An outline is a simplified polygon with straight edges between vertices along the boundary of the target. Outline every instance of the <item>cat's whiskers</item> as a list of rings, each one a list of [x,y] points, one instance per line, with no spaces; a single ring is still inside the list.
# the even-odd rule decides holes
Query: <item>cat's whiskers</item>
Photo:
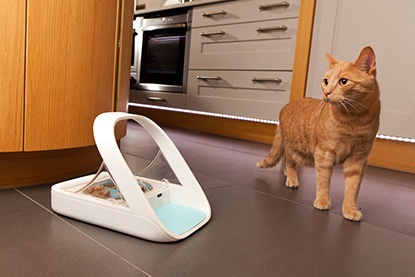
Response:
[[[357,108],[351,101],[348,100],[350,99],[345,98],[344,97],[343,102],[348,105],[352,108],[358,113],[359,113],[361,112],[359,108],[358,110],[358,106]]]
[[[347,107],[343,102],[344,101],[339,101],[334,103],[339,104],[342,106],[337,105],[341,108],[341,106],[344,107],[344,108],[350,116],[351,114],[351,113],[349,109]]]
[[[366,109],[366,106],[360,102],[354,99],[350,98],[344,98],[351,102],[355,104],[357,104],[361,106],[361,107]]]
[[[344,101],[356,110],[356,112],[360,113],[366,110],[367,110],[366,106],[360,102],[350,98],[344,98]]]

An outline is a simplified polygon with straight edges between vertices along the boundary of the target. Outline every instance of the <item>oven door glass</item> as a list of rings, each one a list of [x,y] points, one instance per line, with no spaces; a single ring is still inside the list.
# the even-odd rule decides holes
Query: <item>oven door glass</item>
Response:
[[[142,54],[140,70],[140,83],[153,83],[169,85],[176,85],[181,86],[183,79],[183,71],[185,51],[186,32],[186,28],[173,28],[169,29],[162,29],[143,32],[143,39]]]

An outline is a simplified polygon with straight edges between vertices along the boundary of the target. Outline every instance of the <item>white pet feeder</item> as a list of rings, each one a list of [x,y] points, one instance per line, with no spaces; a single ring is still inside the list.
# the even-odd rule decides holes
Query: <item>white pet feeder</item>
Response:
[[[51,193],[52,209],[63,215],[152,241],[169,242],[180,240],[188,236],[200,228],[209,221],[211,214],[210,205],[201,187],[176,147],[163,130],[151,120],[143,116],[124,113],[115,112],[98,115],[94,123],[94,137],[99,151],[108,172],[99,173],[96,179],[91,183],[94,175],[87,176],[52,185]],[[114,133],[114,127],[118,121],[132,119],[141,125],[151,136],[155,141],[181,184],[173,184],[165,180],[156,180],[134,176],[119,150]]]

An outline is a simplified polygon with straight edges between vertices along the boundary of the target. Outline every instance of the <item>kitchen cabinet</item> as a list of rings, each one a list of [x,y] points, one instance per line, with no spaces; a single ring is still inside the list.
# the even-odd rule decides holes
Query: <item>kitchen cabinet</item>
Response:
[[[137,94],[138,90],[130,93],[129,101],[133,103],[137,103],[149,105],[154,105],[167,107],[182,108],[186,108],[186,95],[181,93],[161,92],[155,92],[149,91],[141,90]]]
[[[236,24],[221,26],[194,28],[191,37],[190,58],[189,69],[207,69],[216,70],[220,69],[235,70],[287,70],[292,71],[295,48],[295,41],[297,30],[298,18],[291,19],[281,19],[241,24]]]
[[[2,39],[0,39],[0,135],[0,152],[9,151],[21,151],[23,147],[23,120],[24,98],[24,83],[25,43],[25,14],[26,0],[20,0],[10,1],[8,0],[0,0],[0,26],[2,26]]]
[[[208,26],[234,24],[246,22],[251,22],[269,20],[288,18],[297,18],[299,13],[300,4],[300,0],[279,1],[271,0],[240,0],[238,1],[232,1],[214,4],[207,6],[196,7],[193,11],[193,19],[192,26],[195,28]]]
[[[0,122],[2,127],[0,133],[0,159],[7,158],[14,167],[8,172],[2,169],[0,176],[4,173],[13,175],[12,171],[18,167],[12,159],[21,160],[26,156],[33,159],[33,164],[27,163],[28,171],[36,171],[36,164],[42,164],[43,159],[47,159],[50,171],[55,170],[51,158],[65,162],[59,153],[66,155],[65,149],[70,150],[78,149],[82,152],[97,155],[96,151],[85,150],[94,145],[92,129],[94,119],[99,113],[117,110],[126,111],[129,79],[129,68],[131,49],[133,6],[133,0],[90,1],[76,0],[20,0],[12,1],[1,0],[0,25],[5,26],[1,41],[0,71],[1,75]],[[72,175],[91,171],[91,167],[83,164],[76,174],[73,170]],[[42,178],[38,176],[38,182],[49,181],[46,168]],[[19,174],[15,174],[16,184],[20,174],[31,174],[19,168]],[[67,166],[77,167],[77,161],[73,159]],[[60,179],[71,177],[63,172]],[[63,171],[64,164],[55,164]],[[12,186],[7,184],[0,182],[0,186]]]
[[[194,8],[189,59],[189,71],[187,91],[187,105],[189,109],[274,120],[278,119],[279,110],[290,100],[291,73],[293,69],[300,1],[296,0],[276,3],[268,0],[244,0],[221,3]]]
[[[290,100],[304,97],[308,66],[315,5],[315,0],[291,1],[289,7],[259,10],[259,5],[280,3],[284,1],[225,1],[207,4],[204,0],[203,4],[193,8],[193,40],[200,41],[192,51],[191,55],[205,60],[201,63],[196,59],[190,61],[193,67],[189,70],[186,106],[190,108],[207,111],[212,110],[218,113],[228,114],[231,109],[234,114],[247,114],[251,117],[259,117],[276,119],[281,107]],[[278,53],[263,54],[261,62],[268,64],[267,70],[261,70],[262,66],[252,67],[261,63],[253,59],[249,59],[252,64],[247,63],[243,60],[256,49],[251,49],[242,55],[237,54],[237,48],[224,48],[233,59],[217,61],[221,52],[212,53],[215,59],[204,58],[202,54],[202,44],[201,29],[214,28],[215,31],[230,27],[234,30],[236,26],[245,31],[244,26],[272,22],[297,20],[298,17],[297,33],[295,37],[295,47],[283,49],[287,55],[294,49],[293,61],[288,70],[281,70],[281,64],[274,61],[268,63],[268,59],[272,60],[271,56]],[[164,110],[132,105],[128,108],[130,112],[145,115],[162,124],[244,139],[268,143],[272,142],[275,132],[275,124],[265,121],[260,122],[235,119],[199,114]],[[246,37],[243,41],[233,40],[229,36],[223,44],[234,45],[246,43]],[[223,10],[227,12],[227,17],[221,13],[211,16],[203,16],[203,14],[218,13]],[[254,35],[263,35],[276,36],[281,34],[275,33],[261,34],[254,31]],[[261,77],[269,79],[264,82],[254,82]],[[276,38],[264,39],[261,43],[271,40],[271,45]],[[212,67],[215,61],[221,66]],[[189,3],[200,3],[203,1],[195,1]],[[267,49],[271,52],[279,49]],[[238,63],[238,67],[230,67]],[[139,14],[143,14],[150,11],[144,11]],[[213,45],[215,38],[211,37]],[[202,77],[215,77],[210,79]],[[275,81],[282,78],[281,82]],[[257,111],[262,109],[261,114]]]
[[[278,114],[275,108],[284,106],[289,100],[289,95],[291,79],[291,72],[265,71],[216,71],[189,70],[188,86],[189,90],[188,95],[188,104],[192,109],[224,114],[257,118],[274,119]],[[252,81],[252,79],[263,80],[268,81]]]
[[[79,147],[93,145],[94,141],[91,132],[94,119],[99,113],[113,111],[114,89],[114,71],[116,60],[118,1],[97,1],[67,0],[63,1],[47,0],[28,0],[26,76],[24,151],[46,150]]]

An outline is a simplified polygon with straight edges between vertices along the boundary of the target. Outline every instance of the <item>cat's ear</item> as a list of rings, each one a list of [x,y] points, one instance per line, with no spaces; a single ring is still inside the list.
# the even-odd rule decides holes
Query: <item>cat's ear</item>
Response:
[[[325,55],[330,67],[331,67],[335,64],[339,62],[338,60],[326,52],[324,52]]]
[[[359,56],[355,62],[354,63],[355,66],[362,71],[363,71],[369,74],[375,75],[376,73],[376,63],[375,54],[372,48],[368,46],[363,49],[362,50]]]

